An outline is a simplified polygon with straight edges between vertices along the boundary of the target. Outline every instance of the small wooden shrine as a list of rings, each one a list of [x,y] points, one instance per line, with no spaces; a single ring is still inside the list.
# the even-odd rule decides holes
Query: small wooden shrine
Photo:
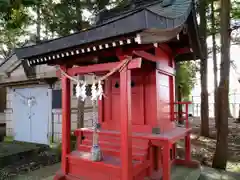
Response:
[[[54,179],[59,180],[130,180],[161,179],[165,180],[176,179],[184,179],[184,175],[193,180],[199,177],[189,175],[185,172],[180,176],[174,176],[174,169],[188,167],[192,173],[199,170],[199,164],[191,160],[190,139],[190,128],[188,122],[188,102],[175,102],[174,82],[175,74],[175,65],[176,61],[191,60],[199,58],[201,50],[198,34],[194,4],[192,0],[142,0],[138,0],[122,9],[120,14],[117,8],[107,11],[100,15],[97,24],[90,29],[68,36],[20,49],[15,49],[18,57],[33,67],[37,65],[45,64],[58,66],[61,77],[62,89],[62,162],[61,170],[56,175]],[[77,81],[76,95],[84,100],[86,96],[86,84],[73,77],[90,73],[94,75],[91,95],[94,108],[98,108],[98,113],[93,113],[93,128],[83,128],[74,130],[77,137],[77,148],[72,153],[70,149],[70,132],[71,128],[70,109],[70,80]],[[182,104],[186,106],[183,116],[186,127],[178,127],[175,122],[177,113],[173,107],[177,104]],[[185,159],[176,158],[176,142],[181,139],[185,139]]]

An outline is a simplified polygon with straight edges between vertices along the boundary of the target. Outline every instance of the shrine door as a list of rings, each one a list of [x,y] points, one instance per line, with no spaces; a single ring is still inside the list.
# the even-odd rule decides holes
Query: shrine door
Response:
[[[131,101],[132,113],[132,123],[133,131],[137,132],[138,130],[143,128],[145,126],[144,111],[144,88],[141,82],[142,78],[141,76],[133,76],[131,80],[132,102]],[[119,78],[113,78],[111,81],[111,93],[112,91],[111,106],[112,110],[111,111],[110,125],[113,129],[120,130],[121,125],[120,118],[121,117],[120,110],[120,87]]]

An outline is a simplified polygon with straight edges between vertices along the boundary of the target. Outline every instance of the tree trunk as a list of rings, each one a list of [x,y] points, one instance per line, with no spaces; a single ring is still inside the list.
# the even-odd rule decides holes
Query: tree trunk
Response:
[[[76,32],[81,31],[83,26],[82,25],[82,12],[81,1],[77,0],[75,2],[76,11],[76,15],[77,19],[76,18],[77,21],[75,29],[76,29]]]
[[[220,83],[218,89],[218,97],[217,112],[219,113],[217,121],[218,122],[217,133],[217,143],[212,166],[213,168],[226,169],[228,149],[228,123],[229,95],[228,97],[229,89],[229,83],[230,61],[230,35],[229,31],[230,27],[230,13],[231,1],[229,0],[221,0],[221,7],[225,7],[221,9],[221,16],[220,14],[221,19],[220,23],[221,45],[221,56],[220,79]]]
[[[228,103],[228,116],[229,118],[233,118],[233,116],[230,109],[230,103]]]
[[[184,120],[181,118],[183,117],[182,114],[183,110],[182,109],[182,104],[178,104],[178,123],[180,124],[184,124]],[[180,86],[176,87],[178,88],[177,91],[178,96],[177,94],[178,102],[181,102],[182,101],[182,97],[181,88]]]
[[[36,32],[36,42],[40,42],[41,36],[41,4],[40,1],[37,5],[37,12],[36,10],[37,16],[37,26],[36,29],[37,27]]]
[[[239,108],[238,117],[236,121],[236,123],[240,123],[240,105],[239,103]]]
[[[209,136],[209,108],[208,99],[207,80],[207,72],[208,68],[207,53],[207,46],[206,42],[207,36],[206,32],[207,32],[206,12],[207,5],[206,4],[206,0],[202,0],[201,2],[200,0],[200,29],[201,39],[203,50],[203,57],[201,60],[200,70],[201,80],[201,135],[207,137]]]
[[[211,22],[212,28],[211,26],[212,36],[212,46],[213,62],[214,78],[214,108],[215,124],[216,129],[217,127],[217,120],[216,122],[217,116],[217,90],[218,84],[217,67],[217,56],[216,33],[215,20],[215,16],[214,1],[211,1],[211,20],[212,24]]]
[[[183,124],[184,122],[182,119],[182,106],[183,105],[179,104],[177,106],[177,112],[178,112],[177,116],[178,122],[179,124]],[[181,102],[183,97],[182,98],[181,88],[178,84],[176,87],[175,85],[175,95],[178,102]],[[176,71],[177,73],[180,69],[180,63],[176,63]]]
[[[78,98],[77,105],[77,128],[83,128],[84,126],[84,110],[85,102],[80,99],[82,98]],[[83,82],[85,78],[84,77],[84,76],[79,76],[79,80],[83,80]]]

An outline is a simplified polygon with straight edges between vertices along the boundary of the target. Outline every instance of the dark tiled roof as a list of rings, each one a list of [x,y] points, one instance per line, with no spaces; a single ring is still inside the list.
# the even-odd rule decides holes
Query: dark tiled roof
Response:
[[[109,14],[106,13],[106,17],[102,20],[101,24],[95,26],[90,29],[64,37],[49,41],[33,46],[17,49],[16,50],[17,56],[21,59],[29,59],[38,57],[43,55],[61,51],[68,49],[77,47],[102,40],[130,34],[139,32],[148,29],[172,30],[176,29],[180,27],[185,24],[193,7],[192,0],[150,0],[148,1],[143,1],[134,8],[132,6],[128,5],[126,9],[119,14],[118,13],[114,14],[113,11],[109,11]]]
[[[192,1],[193,0],[143,0],[142,3],[136,5],[138,6],[133,6],[127,5],[124,10],[119,11],[115,12],[115,9],[111,10],[108,12],[106,12],[101,23],[106,23],[115,20],[123,18],[123,17],[138,11],[144,9],[163,17],[168,18],[177,18],[185,14],[192,8],[190,5]]]

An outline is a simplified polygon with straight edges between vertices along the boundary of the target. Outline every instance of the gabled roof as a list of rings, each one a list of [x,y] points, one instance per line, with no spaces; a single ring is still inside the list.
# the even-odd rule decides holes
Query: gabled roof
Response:
[[[0,74],[8,75],[10,74],[20,66],[23,65],[24,69],[26,73],[27,76],[29,71],[29,69],[30,68],[26,67],[26,63],[21,61],[19,61],[18,57],[17,57],[15,52],[13,50],[8,57],[1,62],[0,63]],[[20,46],[23,47],[27,45],[30,45],[35,44],[31,41],[27,41],[25,42]]]
[[[31,65],[48,63],[46,61],[59,58],[63,58],[65,56],[74,55],[89,52],[91,51],[92,45],[94,45],[92,51],[100,50],[102,46],[101,41],[108,42],[114,40],[117,45],[121,46],[124,43],[117,44],[118,40],[124,37],[130,38],[130,42],[141,44],[145,44],[150,43],[150,41],[164,42],[169,41],[180,33],[184,25],[187,24],[192,28],[192,35],[195,36],[194,31],[196,31],[196,22],[194,22],[194,17],[188,17],[194,15],[191,12],[195,11],[193,0],[152,0],[146,1],[146,0],[134,7],[129,5],[123,12],[114,14],[113,10],[105,13],[106,17],[102,19],[100,24],[95,26],[90,29],[83,31],[64,37],[45,42],[37,45],[16,49],[16,53],[19,59],[25,59],[32,60]],[[141,33],[146,34],[156,34],[161,38],[154,38],[155,36],[150,40],[144,39],[144,36],[140,37]],[[199,47],[199,44],[194,46]],[[196,43],[198,42],[192,41]]]

